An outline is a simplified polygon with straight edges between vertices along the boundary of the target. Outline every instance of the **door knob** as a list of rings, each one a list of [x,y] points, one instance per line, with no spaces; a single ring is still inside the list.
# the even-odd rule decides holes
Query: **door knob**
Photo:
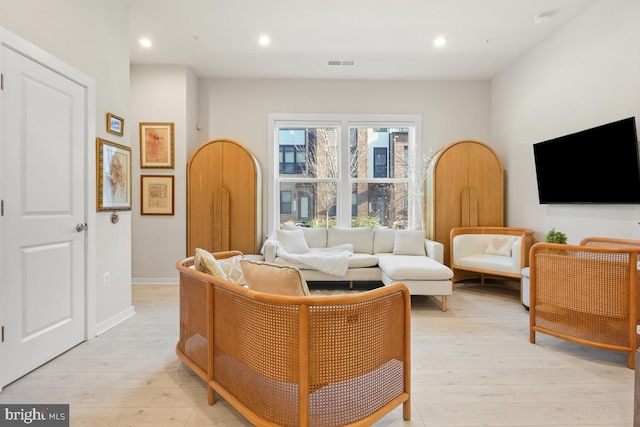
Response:
[[[88,226],[86,223],[82,224],[83,223],[80,223],[76,225],[76,230],[77,232],[81,232],[87,230]]]

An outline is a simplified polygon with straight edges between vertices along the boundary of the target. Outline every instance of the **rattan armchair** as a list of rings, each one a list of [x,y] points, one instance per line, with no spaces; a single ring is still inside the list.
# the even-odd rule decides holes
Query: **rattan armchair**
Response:
[[[581,344],[603,349],[627,353],[629,369],[635,366],[634,355],[638,345],[636,331],[638,323],[639,284],[638,261],[640,250],[640,241],[600,238],[586,238],[578,245],[563,245],[537,242],[530,250],[530,342],[535,343],[536,331]]]
[[[532,244],[533,230],[525,228],[511,227],[490,227],[454,227],[450,233],[450,252],[451,268],[454,273],[452,280],[453,284],[474,277],[479,277],[483,285],[485,277],[495,277],[510,280],[520,280],[522,268],[527,267],[529,260],[529,251]],[[494,239],[506,239],[514,239],[507,256],[499,256],[486,253],[487,246]]]
[[[218,394],[256,426],[368,426],[398,406],[403,404],[403,417],[410,420],[410,294],[404,285],[396,284],[366,292],[349,295],[325,296],[285,296],[259,292],[215,278],[192,268],[193,257],[177,262],[180,279],[180,338],[175,350],[179,358],[207,383],[209,404],[214,404]],[[217,260],[238,252],[214,253]]]

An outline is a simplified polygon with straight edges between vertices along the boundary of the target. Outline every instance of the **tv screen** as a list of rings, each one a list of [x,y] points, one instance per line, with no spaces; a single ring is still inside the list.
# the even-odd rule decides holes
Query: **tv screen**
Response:
[[[638,151],[638,141],[635,120],[635,116],[535,144],[533,145],[539,198],[540,204],[566,204],[570,203],[585,204],[640,204],[640,171]]]

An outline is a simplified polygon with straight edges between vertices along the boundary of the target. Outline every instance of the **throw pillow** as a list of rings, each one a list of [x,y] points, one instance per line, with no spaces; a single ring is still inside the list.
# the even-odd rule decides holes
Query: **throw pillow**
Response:
[[[238,255],[218,260],[221,267],[227,277],[227,281],[237,284],[242,285],[246,284],[245,280],[240,263],[244,259],[244,255]]]
[[[197,271],[203,272],[209,274],[222,280],[227,280],[227,276],[223,270],[220,264],[213,255],[209,252],[205,250],[200,248],[195,249],[194,265]]]
[[[287,230],[277,229],[276,232],[277,238],[279,243],[286,252],[294,254],[297,254],[309,252],[309,248],[302,230],[300,229],[291,230]]]
[[[512,236],[494,236],[489,242],[485,250],[486,255],[487,254],[499,255],[504,256],[511,256],[512,247],[518,237]]]
[[[387,228],[375,228],[374,230],[373,253],[392,253],[393,251],[396,230]]]
[[[393,254],[400,255],[417,255],[426,256],[425,241],[425,232],[421,230],[397,230],[395,233]]]
[[[286,222],[281,225],[281,230],[302,230],[306,241],[309,248],[325,248],[327,245],[327,227],[303,227],[294,225]]]
[[[309,292],[308,287],[300,271],[296,267],[284,266],[260,261],[246,260],[241,260],[241,266],[248,288],[256,291],[279,295],[296,296],[308,296]]]

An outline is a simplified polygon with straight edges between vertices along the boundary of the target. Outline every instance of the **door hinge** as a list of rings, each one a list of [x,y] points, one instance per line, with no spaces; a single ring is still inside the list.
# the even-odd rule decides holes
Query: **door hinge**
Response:
[[[0,216],[4,216],[4,200],[1,200],[0,203]]]
[[[4,342],[4,326],[2,326],[1,329],[1,338],[0,342]]]
[[[2,74],[0,74],[0,90],[4,90],[4,75]]]

